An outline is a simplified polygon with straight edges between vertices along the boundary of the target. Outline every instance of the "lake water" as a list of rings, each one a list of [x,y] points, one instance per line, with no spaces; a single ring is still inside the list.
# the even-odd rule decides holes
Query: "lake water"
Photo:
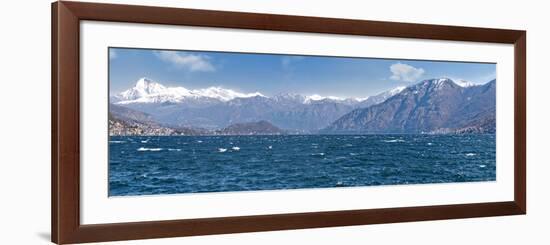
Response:
[[[109,196],[117,196],[186,193],[290,189],[433,183],[492,181],[496,180],[495,135],[287,135],[283,136],[163,136],[156,137],[111,136],[109,143]]]

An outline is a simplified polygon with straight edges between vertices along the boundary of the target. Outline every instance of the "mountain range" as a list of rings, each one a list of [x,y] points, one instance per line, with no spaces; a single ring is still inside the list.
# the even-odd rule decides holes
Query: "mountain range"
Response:
[[[465,133],[469,132],[476,133],[495,133],[496,79],[480,86],[460,86],[451,80],[446,78],[426,80],[406,88],[401,92],[379,104],[364,108],[357,109],[343,116],[321,131],[328,133],[366,133],[370,134],[379,133],[446,133],[450,132]]]
[[[129,89],[111,97],[111,103],[123,107],[146,113],[159,123],[173,127],[199,127],[209,129],[216,129],[223,128],[235,123],[257,122],[263,120],[268,121],[281,128],[307,133],[319,130],[329,125],[340,117],[357,108],[361,108],[379,103],[401,91],[405,87],[400,87],[367,98],[343,98],[331,96],[327,97],[316,95],[306,96],[290,93],[279,94],[271,97],[266,96],[258,92],[252,93],[242,93],[219,87],[192,90],[181,87],[167,87],[148,78],[141,78],[136,82],[135,86]]]
[[[242,93],[219,87],[192,90],[181,87],[168,87],[146,78],[141,78],[136,82],[135,86],[111,97],[110,116],[126,123],[133,124],[140,123],[174,130],[173,134],[197,135],[207,132],[221,132],[226,129],[237,128],[239,132],[255,132],[253,127],[260,127],[262,133],[277,134],[285,132],[300,133],[434,133],[495,133],[495,80],[483,85],[476,85],[463,81],[455,81],[446,78],[425,80],[408,87],[398,87],[373,96],[362,98],[342,98],[333,96],[303,95],[288,93],[268,97],[259,92],[249,93]]]

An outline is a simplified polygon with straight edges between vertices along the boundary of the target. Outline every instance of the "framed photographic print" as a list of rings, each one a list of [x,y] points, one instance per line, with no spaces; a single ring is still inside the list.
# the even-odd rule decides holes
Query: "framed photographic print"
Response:
[[[525,214],[525,127],[526,31],[310,17],[75,2],[61,1],[52,4],[52,241],[58,244],[324,227]]]

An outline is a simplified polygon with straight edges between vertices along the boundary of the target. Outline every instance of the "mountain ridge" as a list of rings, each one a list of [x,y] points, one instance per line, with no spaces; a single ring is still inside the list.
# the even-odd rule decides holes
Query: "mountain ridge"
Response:
[[[259,92],[243,93],[217,86],[213,86],[206,88],[191,90],[181,86],[175,87],[168,87],[146,77],[142,77],[136,82],[134,86],[111,97],[115,104],[148,103],[162,103],[166,102],[179,103],[187,99],[207,98],[219,100],[225,102],[238,98],[263,97],[268,97]],[[343,101],[359,103],[367,100],[371,97],[378,96],[385,94],[395,94],[405,88],[404,86],[399,86],[392,89],[373,96],[369,96],[360,98],[350,97],[328,96],[322,96],[318,94],[305,95],[290,93],[284,93],[278,94],[269,98],[291,98],[299,100],[303,103],[310,103],[316,101],[330,100],[331,101]]]
[[[216,99],[222,101],[228,101],[237,98],[242,98],[258,96],[263,96],[260,92],[250,93],[242,93],[229,89],[225,89],[221,87],[210,87],[202,89],[198,89],[190,90],[183,87],[167,87],[146,77],[142,77],[136,82],[135,86],[114,96],[117,104],[146,103],[162,103],[167,102],[178,103],[186,100],[203,98]]]
[[[487,95],[484,89],[494,89],[494,81],[481,85],[476,85],[463,81],[457,83],[447,78],[430,79],[405,87],[398,87],[375,95],[357,99],[315,95],[307,96],[291,93],[283,93],[268,97],[258,92],[252,93],[242,93],[217,87],[189,90],[182,87],[166,87],[147,78],[142,78],[136,82],[134,87],[123,92],[112,100],[114,110],[120,107],[146,113],[149,121],[154,121],[171,128],[203,128],[207,130],[222,129],[232,124],[268,121],[286,130],[298,133],[333,132],[367,132],[376,133],[450,131],[469,127],[464,122],[472,122],[481,120],[477,114],[494,112],[494,103],[491,107],[486,103],[487,99],[478,99]],[[347,117],[359,116],[369,108],[373,111],[364,115],[363,122],[349,122],[344,125],[338,125]],[[406,113],[390,114],[406,103],[409,107]],[[372,112],[382,104],[386,104],[384,111]],[[385,102],[396,100],[406,100],[389,105]],[[478,108],[485,108],[487,112],[482,113]],[[375,117],[385,119],[385,121],[374,120]],[[362,124],[367,124],[364,128],[358,127]],[[494,95],[488,99],[494,101]]]
[[[201,89],[189,90],[182,87],[168,87],[146,78],[141,78],[136,82],[135,86],[112,97],[111,101],[116,105],[125,107],[150,114],[154,120],[173,127],[201,127],[209,129],[219,129],[234,123],[254,122],[264,120],[269,121],[285,129],[306,133],[314,132],[327,126],[341,116],[356,108],[369,106],[383,101],[403,89],[399,87],[395,89],[361,99],[314,95],[307,96],[290,93],[284,93],[269,97],[265,96],[259,92],[251,93],[241,93],[217,87],[211,87],[207,89]],[[208,89],[217,93],[206,93]],[[224,99],[219,98],[223,95]]]
[[[458,132],[462,128],[472,127],[475,122],[494,114],[495,107],[496,79],[483,85],[477,86],[461,86],[446,78],[439,79],[429,79],[408,87],[401,92],[381,103],[373,106],[354,110],[338,119],[330,125],[322,130],[325,133],[423,133],[446,132]],[[490,127],[486,126],[487,130],[481,130],[481,132],[490,131]],[[480,131],[472,128],[469,131]]]

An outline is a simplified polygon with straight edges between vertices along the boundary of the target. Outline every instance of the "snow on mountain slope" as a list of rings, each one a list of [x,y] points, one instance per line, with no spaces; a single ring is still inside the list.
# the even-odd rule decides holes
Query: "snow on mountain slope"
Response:
[[[228,89],[224,89],[220,87],[208,87],[210,88],[194,90],[194,94],[195,93],[199,96],[207,97],[212,98],[218,99],[222,101],[228,101],[237,98],[244,98],[260,96],[261,97],[265,97],[264,95],[258,92],[244,94],[246,93],[241,93]]]
[[[403,86],[399,86],[401,87],[397,87],[388,91],[386,95],[388,96],[386,97],[390,97],[399,93],[405,89],[407,87]]]
[[[250,93],[242,93],[219,87],[211,87],[204,89],[200,89],[190,90],[183,87],[166,87],[159,83],[147,78],[140,78],[134,87],[122,92],[116,96],[119,100],[116,104],[148,103],[155,103],[172,102],[176,103],[181,102],[187,99],[199,99],[203,98],[220,100],[225,102],[237,98],[245,98],[259,96],[265,97],[260,92]]]
[[[453,81],[458,85],[462,87],[468,87],[475,86],[477,85],[473,83],[465,80],[458,79]]]
[[[403,87],[397,87],[387,91],[380,93],[376,95],[367,97],[363,99],[358,99],[359,102],[357,106],[362,108],[367,107],[384,102],[384,101],[393,96],[403,91],[406,87],[402,86]]]
[[[347,99],[339,97],[333,96],[322,96],[317,94],[313,94],[315,95],[305,96],[304,103],[310,103],[313,101],[319,101],[327,99],[329,100],[338,101],[343,101]]]

